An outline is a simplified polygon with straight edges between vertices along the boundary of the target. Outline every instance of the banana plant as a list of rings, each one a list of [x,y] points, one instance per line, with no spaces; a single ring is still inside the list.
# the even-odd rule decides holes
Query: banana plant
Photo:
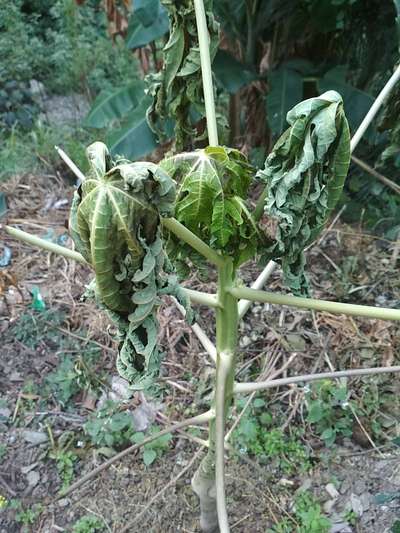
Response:
[[[115,324],[119,343],[116,368],[136,389],[149,390],[157,380],[161,359],[157,346],[157,310],[164,294],[174,295],[182,306],[187,318],[215,364],[215,383],[213,397],[207,411],[170,427],[121,452],[63,492],[63,497],[120,458],[164,434],[194,424],[209,424],[208,440],[202,443],[209,448],[192,480],[192,486],[200,501],[200,521],[202,532],[230,531],[225,494],[225,453],[229,452],[226,422],[237,395],[276,387],[322,379],[400,371],[399,366],[331,372],[238,384],[235,377],[239,322],[252,302],[264,302],[306,309],[388,320],[400,320],[400,310],[380,308],[312,299],[304,270],[306,265],[304,251],[322,232],[341,194],[352,151],[388,93],[400,77],[400,67],[396,71],[351,141],[341,96],[333,90],[295,105],[287,115],[289,127],[278,140],[266,161],[263,169],[255,170],[238,150],[219,145],[212,78],[207,20],[212,20],[208,1],[206,13],[202,0],[193,1],[197,29],[198,53],[200,60],[209,145],[205,148],[166,157],[158,163],[113,160],[105,144],[96,142],[86,149],[91,169],[75,193],[70,216],[70,232],[75,245],[75,252],[8,226],[5,230],[16,238],[89,265],[95,275],[87,291]],[[210,262],[217,270],[217,293],[211,294],[181,288],[179,278],[190,268],[202,268]],[[206,305],[215,310],[216,347],[195,322],[191,305]],[[265,268],[251,288],[244,287],[240,279],[240,266],[255,257],[264,263]],[[295,296],[260,290],[277,264],[281,265],[285,282]],[[264,189],[254,210],[247,196],[252,182],[263,183]]]

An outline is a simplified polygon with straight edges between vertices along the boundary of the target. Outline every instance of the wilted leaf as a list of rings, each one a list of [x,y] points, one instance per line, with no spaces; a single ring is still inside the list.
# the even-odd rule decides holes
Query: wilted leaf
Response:
[[[145,162],[129,163],[124,160],[114,165],[105,144],[97,142],[90,146],[87,151],[91,167],[90,175],[84,180],[74,197],[70,218],[70,230],[77,249],[93,267],[95,274],[95,294],[100,305],[105,308],[118,329],[119,350],[117,368],[120,374],[137,388],[146,388],[158,373],[162,357],[157,348],[158,325],[156,315],[160,294],[173,294],[180,298],[180,291],[175,276],[168,277],[164,270],[166,259],[160,237],[160,216],[170,216],[173,210],[175,195],[175,183],[156,164]],[[118,417],[113,421],[118,424]]]
[[[328,91],[333,90],[338,92],[342,97],[344,103],[344,107],[351,131],[355,131],[358,127],[373,103],[374,99],[371,95],[350,85],[345,80],[347,66],[339,66],[327,72],[323,78],[319,82],[320,91]],[[373,143],[376,137],[376,128],[373,122],[364,134],[364,138]]]
[[[170,32],[169,39],[163,50],[164,63],[161,71],[147,76],[148,90],[153,99],[147,114],[148,120],[151,128],[161,138],[166,136],[165,126],[168,120],[172,118],[175,122],[175,147],[177,151],[187,149],[192,144],[193,138],[203,138],[196,128],[192,119],[194,110],[199,118],[204,117],[205,113],[202,84],[201,80],[200,57],[194,4],[185,0],[162,0],[163,5],[167,11],[170,23]],[[212,61],[219,46],[219,26],[212,13],[212,0],[205,0],[205,7],[210,40],[210,54]]]
[[[293,292],[299,294],[307,293],[308,287],[304,272],[305,259],[303,251],[321,232],[337,202],[340,197],[350,160],[350,139],[347,121],[344,114],[342,100],[339,94],[330,90],[319,97],[306,100],[295,106],[287,115],[287,120],[291,126],[278,140],[266,161],[264,169],[257,174],[266,184],[265,215],[273,221],[276,227],[274,236],[269,237],[272,244],[265,250],[264,259],[281,259],[286,282]]]

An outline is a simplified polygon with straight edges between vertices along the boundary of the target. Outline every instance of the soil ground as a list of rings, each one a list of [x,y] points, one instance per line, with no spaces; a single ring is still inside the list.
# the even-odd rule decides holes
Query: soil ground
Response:
[[[139,454],[129,455],[67,497],[55,502],[51,501],[60,489],[60,479],[55,462],[50,456],[49,427],[56,443],[69,431],[77,443],[80,438],[85,442],[73,471],[75,480],[105,460],[99,451],[84,440],[83,425],[96,409],[96,399],[78,392],[66,408],[53,398],[41,398],[41,391],[46,378],[59,364],[60,343],[72,338],[81,344],[72,351],[74,356],[90,342],[101,348],[96,370],[99,375],[115,375],[115,346],[107,330],[107,320],[91,302],[79,300],[91,275],[87,268],[15,241],[2,233],[0,245],[4,244],[12,250],[11,263],[0,270],[0,389],[1,393],[0,418],[0,492],[7,500],[18,499],[25,510],[38,502],[44,503],[42,511],[25,530],[37,533],[69,531],[80,516],[91,514],[103,521],[106,531],[118,533],[128,526],[130,532],[198,532],[198,501],[191,491],[190,480],[199,456],[176,483],[170,483],[191,461],[199,447],[184,435],[176,435],[168,450],[149,467],[144,466]],[[381,400],[373,415],[355,419],[351,437],[342,439],[327,449],[305,420],[304,389],[293,387],[263,394],[268,408],[279,419],[304,428],[302,439],[310,451],[311,467],[301,474],[284,475],[270,464],[261,464],[257,457],[245,454],[233,456],[227,466],[228,503],[232,530],[239,532],[264,532],[287,515],[293,516],[293,504],[297,490],[306,488],[318,498],[332,522],[332,532],[388,533],[400,515],[400,463],[396,437],[400,435],[400,383],[395,375],[374,378]],[[399,326],[395,323],[330,315],[260,305],[253,307],[242,324],[242,337],[239,357],[240,379],[249,380],[250,362],[279,368],[295,353],[294,361],[282,375],[293,375],[313,371],[399,364]],[[307,254],[314,297],[397,308],[400,297],[396,244],[364,234],[360,228],[350,228],[337,222]],[[172,303],[166,300],[160,311],[160,342],[166,353],[162,370],[163,393],[162,406],[156,415],[159,425],[205,409],[195,384],[206,381],[212,372],[203,349]],[[58,242],[64,242],[69,206],[73,190],[59,175],[39,176],[26,175],[14,178],[1,186],[9,203],[8,223]],[[31,349],[20,334],[23,315],[38,316],[32,309],[32,287],[38,287],[50,314],[62,313],[62,321],[48,327],[50,332]],[[0,533],[23,532],[23,525],[16,520],[16,512],[8,506],[0,512]],[[201,308],[199,322],[213,339],[211,312]],[[366,379],[351,382],[352,397],[362,400]],[[194,277],[187,282],[189,287],[212,291],[214,285]],[[386,420],[378,444],[371,429],[378,416]],[[259,269],[250,264],[242,273],[244,281],[250,283]],[[284,291],[278,270],[270,281],[270,290]],[[126,409],[138,407],[144,398],[137,393],[124,404]],[[27,430],[46,437],[46,443],[27,442]],[[329,484],[335,484],[339,494],[334,499],[329,493]],[[377,503],[376,495],[384,495],[382,503]],[[304,531],[294,524],[293,531]]]

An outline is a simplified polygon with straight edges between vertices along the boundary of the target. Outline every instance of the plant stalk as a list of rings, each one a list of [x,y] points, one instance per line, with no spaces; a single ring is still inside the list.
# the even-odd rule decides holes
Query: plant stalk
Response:
[[[188,244],[216,266],[221,266],[225,263],[223,257],[210,247],[178,221],[173,218],[168,218],[166,219],[161,219],[162,225],[177,236],[181,240]]]
[[[288,306],[310,310],[323,311],[336,314],[341,314],[386,320],[400,320],[400,310],[396,309],[375,307],[322,300],[313,299],[280,294],[247,288],[231,288],[230,294],[238,299],[249,300],[255,302],[261,302]]]
[[[209,533],[219,530],[223,533],[229,532],[229,528],[226,509],[224,474],[224,446],[225,424],[227,413],[233,398],[233,388],[238,325],[238,308],[236,298],[232,297],[229,291],[233,287],[234,279],[233,265],[231,259],[226,259],[224,266],[218,269],[218,290],[217,297],[222,306],[216,310],[216,337],[217,359],[215,398],[214,399],[216,419],[211,421],[209,429],[209,441],[210,445],[207,455],[200,465],[192,481],[192,487],[200,499],[201,516],[200,520],[202,531]]]
[[[195,11],[200,52],[200,56],[202,77],[208,135],[210,146],[218,146],[218,134],[215,107],[214,94],[210,53],[209,35],[205,10],[203,0],[194,0]]]

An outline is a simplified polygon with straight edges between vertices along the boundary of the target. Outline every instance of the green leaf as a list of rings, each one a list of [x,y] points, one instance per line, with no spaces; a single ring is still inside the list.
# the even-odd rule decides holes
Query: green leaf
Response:
[[[334,444],[336,437],[336,431],[333,429],[335,428],[327,428],[321,433],[321,437],[325,442],[327,446],[331,446]]]
[[[102,91],[95,100],[89,113],[84,121],[84,125],[88,127],[99,128],[103,128],[109,125],[114,120],[119,119],[138,106],[144,95],[144,83],[139,80],[127,86],[118,88],[112,91]]]
[[[234,149],[223,147],[208,147],[208,148],[168,158],[161,162],[162,168],[178,183],[178,187],[175,216],[180,222],[215,249],[231,255],[238,264],[253,254],[256,246],[258,230],[246,205],[248,190],[252,176],[252,168],[242,154]],[[183,244],[170,237],[170,255],[174,260],[182,253],[190,257],[195,263],[199,263],[198,257]]]
[[[155,149],[158,145],[155,135],[149,127],[146,117],[146,110],[148,99],[144,98],[136,109],[125,116],[121,128],[112,130],[107,136],[107,143],[110,147],[111,152],[115,154],[122,155],[127,158],[134,159],[148,154]]]
[[[143,24],[140,17],[135,15],[135,13],[130,17],[129,22],[126,40],[126,44],[128,48],[133,49],[139,48],[145,46],[151,42],[160,38],[168,32],[169,24],[168,17],[166,11],[158,1],[158,8],[157,12],[148,25]],[[141,12],[145,17],[150,15],[150,9]],[[142,4],[149,2],[149,0],[142,0]]]
[[[324,416],[324,410],[322,404],[323,403],[319,401],[316,401],[312,402],[309,408],[307,419],[310,423],[315,423],[321,421]]]
[[[218,50],[213,65],[213,71],[218,82],[229,94],[234,94],[242,88],[258,78],[256,73],[249,69],[230,54],[224,50]]]
[[[157,457],[157,453],[154,449],[150,448],[146,448],[143,452],[143,461],[146,466],[148,466],[152,464],[155,460]]]
[[[267,96],[266,102],[267,102],[268,121],[274,135],[280,135],[286,126],[286,116],[289,110],[301,100],[303,95],[303,77],[297,71],[282,65],[280,68],[270,72],[269,77],[270,90]]]
[[[133,16],[137,17],[143,26],[147,27],[153,24],[159,13],[160,9],[160,0],[134,0],[134,9]]]

